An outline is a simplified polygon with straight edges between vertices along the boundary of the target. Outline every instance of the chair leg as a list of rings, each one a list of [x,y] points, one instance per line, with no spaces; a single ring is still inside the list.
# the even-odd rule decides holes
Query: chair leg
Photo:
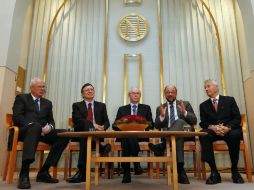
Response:
[[[245,167],[246,171],[246,175],[248,182],[252,182],[252,174],[250,162],[250,159],[248,151],[246,150],[246,146],[245,146],[243,151],[244,157]]]
[[[120,173],[121,169],[119,161],[118,163],[118,176],[120,176],[120,175],[121,171]],[[118,151],[118,157],[120,157],[120,151]]]
[[[53,178],[57,179],[57,167],[53,167]]]
[[[68,166],[69,172],[68,173],[70,178],[71,174],[72,166],[72,151],[70,151],[69,154],[70,154],[69,157],[69,168]]]
[[[12,184],[13,183],[14,169],[15,171],[16,161],[17,145],[17,141],[16,143],[14,142],[13,142],[12,150],[11,153],[10,158],[9,173],[7,182],[8,184]]]
[[[194,173],[194,177],[197,177],[197,167],[196,158],[195,151],[193,151],[193,163]]]
[[[154,178],[159,179],[160,177],[160,163],[158,162],[156,162],[156,177]]]
[[[40,156],[39,167],[39,171],[42,167],[44,158],[44,151],[42,151],[44,150],[40,151]]]
[[[3,172],[3,181],[5,181],[8,173],[8,169],[10,156],[10,151],[7,150],[6,154],[4,167]]]
[[[206,180],[206,171],[205,162],[202,161],[202,179],[205,180]]]
[[[70,155],[69,150],[66,149],[65,152],[64,169],[64,179],[66,180],[68,176],[68,168],[70,167],[68,167]]]

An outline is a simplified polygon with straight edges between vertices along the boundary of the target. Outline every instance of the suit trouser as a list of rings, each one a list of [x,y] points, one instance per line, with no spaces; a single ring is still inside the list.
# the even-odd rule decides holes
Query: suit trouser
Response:
[[[139,150],[140,152],[139,142],[137,138],[122,138],[121,141],[122,155],[123,157],[134,156],[138,156]],[[122,166],[124,170],[124,172],[129,173],[130,171],[130,163],[128,162],[124,162],[123,161]]]
[[[229,150],[230,160],[231,158],[232,169],[237,169],[238,160],[239,160],[240,141],[242,138],[242,129],[233,129],[227,133],[224,137],[222,137],[218,135],[213,131],[209,129],[204,129],[200,132],[207,132],[208,134],[209,135],[201,136],[199,137],[201,145],[201,157],[202,161],[207,161],[205,162],[211,163],[211,162],[215,163],[215,158],[213,148],[213,142],[219,140],[224,140],[227,144]]]
[[[176,140],[176,148],[177,162],[180,163],[184,163],[184,137],[177,137]],[[182,131],[184,130],[183,127],[190,124],[181,119],[176,119],[178,120],[175,120],[170,128],[167,128],[168,131]],[[163,141],[160,145],[162,150],[164,151],[166,148],[166,143],[165,138],[162,138],[162,142]]]
[[[80,149],[78,163],[78,168],[81,170],[85,171],[86,169],[87,152],[87,138],[78,138],[78,140],[80,143]],[[80,122],[79,125],[75,126],[75,131],[89,131],[89,128],[93,128],[93,124],[89,121],[83,121],[85,122]],[[92,142],[92,147],[95,147],[95,141]],[[102,138],[100,138],[100,141],[102,142],[105,140]]]
[[[51,148],[48,156],[45,162],[45,165],[53,166],[57,166],[57,164],[63,152],[69,141],[69,138],[57,136],[57,133],[65,132],[67,130],[61,129],[57,129],[53,130],[48,134],[44,136],[41,136],[42,129],[39,123],[34,123],[34,124],[27,127],[24,127],[20,128],[19,133],[19,140],[23,141],[23,150],[22,161],[28,161],[26,162],[32,163],[35,159],[35,155],[37,146],[40,140],[41,141],[51,145]]]

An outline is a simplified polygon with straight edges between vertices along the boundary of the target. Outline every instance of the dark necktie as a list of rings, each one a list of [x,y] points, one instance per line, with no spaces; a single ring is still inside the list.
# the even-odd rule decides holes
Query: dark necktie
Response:
[[[92,107],[92,103],[89,103],[88,106],[87,119],[88,120],[92,122],[93,122],[93,116]]]
[[[39,100],[40,99],[35,99],[35,108],[38,113],[40,111]]]
[[[133,115],[137,115],[137,105],[133,105],[132,108]]]
[[[216,112],[218,111],[218,103],[216,98],[214,98],[213,101],[213,105]]]
[[[174,107],[173,103],[170,103],[170,126],[172,126],[172,125],[175,120]]]

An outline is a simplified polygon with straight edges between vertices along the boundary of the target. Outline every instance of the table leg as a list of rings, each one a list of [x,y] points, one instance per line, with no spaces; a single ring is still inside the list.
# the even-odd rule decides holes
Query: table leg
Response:
[[[168,186],[170,186],[172,182],[171,179],[172,175],[171,177],[171,161],[170,161],[166,163],[167,165],[167,176],[168,180],[167,178],[168,183]],[[170,150],[170,138],[167,138],[166,141],[166,155],[167,157],[171,157]]]
[[[87,157],[86,172],[86,186],[85,190],[90,190],[90,182],[91,166],[91,148],[92,140],[92,136],[88,136],[87,141]]]
[[[176,150],[176,138],[173,134],[171,137],[172,153],[173,170],[173,180],[174,190],[178,190],[178,180],[177,165]]]
[[[99,182],[99,163],[97,162],[95,162],[95,186],[98,186]],[[96,153],[95,157],[99,157],[100,156],[99,151],[99,142],[100,144],[99,139],[97,139],[96,142],[96,151],[95,155]]]

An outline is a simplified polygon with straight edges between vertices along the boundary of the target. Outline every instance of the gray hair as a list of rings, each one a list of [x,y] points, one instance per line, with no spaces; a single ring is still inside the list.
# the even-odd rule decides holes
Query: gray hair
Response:
[[[206,82],[211,82],[213,84],[218,86],[218,82],[214,79],[208,79],[204,81],[204,84],[208,83]]]
[[[141,94],[141,90],[137,87],[131,87],[128,92],[129,93],[136,91],[140,92]]]
[[[35,85],[40,82],[45,82],[38,77],[34,77],[36,78],[31,79],[30,83],[30,87]]]

